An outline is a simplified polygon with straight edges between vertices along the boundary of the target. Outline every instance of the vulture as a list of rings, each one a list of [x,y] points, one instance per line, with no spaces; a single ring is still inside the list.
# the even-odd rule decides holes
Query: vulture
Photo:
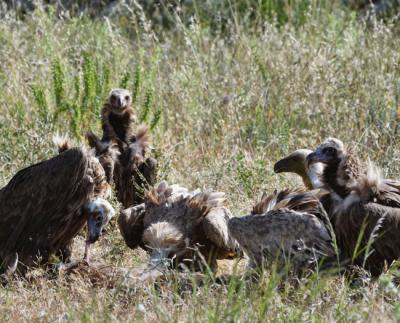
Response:
[[[323,187],[323,185],[320,178],[322,174],[324,165],[321,163],[313,163],[309,165],[306,164],[306,159],[309,154],[313,153],[313,151],[308,149],[299,149],[282,159],[275,163],[274,168],[275,173],[289,172],[298,174],[301,177],[306,188],[310,190],[319,188]]]
[[[139,126],[134,135],[132,135],[129,142],[124,142],[116,138],[110,141],[101,140],[94,134],[90,132],[86,135],[90,146],[94,148],[97,156],[106,173],[108,183],[114,183],[118,201],[122,203],[123,207],[126,208],[143,203],[144,191],[155,184],[157,175],[157,162],[154,158],[146,156],[148,155],[150,145],[148,128],[144,126]]]
[[[327,193],[317,190],[313,191],[291,190],[287,189],[270,195],[264,194],[261,200],[253,209],[250,215],[230,218],[228,225],[229,234],[239,243],[240,247],[247,256],[250,268],[257,268],[270,267],[273,263],[277,264],[278,272],[287,270],[296,275],[315,269],[322,259],[331,260],[336,259],[336,255],[329,230],[326,225],[327,215],[319,200],[320,195]]]
[[[129,143],[134,135],[133,123],[136,121],[136,117],[132,107],[131,108],[132,101],[132,97],[129,91],[125,89],[112,89],[107,100],[102,109],[101,115],[103,134],[102,141],[105,142],[110,141],[116,138],[122,142]]]
[[[345,259],[368,270],[374,275],[379,275],[385,268],[400,257],[400,182],[382,178],[379,169],[370,163],[367,167],[364,167],[352,150],[344,145],[339,139],[329,138],[315,150],[312,154],[308,155],[306,163],[310,165],[314,163],[324,163],[325,167],[321,179],[325,186],[329,187],[332,192],[334,206],[330,216],[334,229],[339,247]]]
[[[65,138],[56,138],[56,143],[60,152],[57,156],[33,165],[19,171],[0,192],[0,270],[8,272],[17,270],[23,274],[28,267],[41,264],[48,264],[52,255],[58,256],[63,262],[69,262],[70,258],[73,239],[87,223],[87,242],[85,256],[89,257],[89,245],[98,239],[114,211],[106,200],[109,194],[109,186],[106,181],[104,171],[98,160],[88,151],[82,148],[71,148]]]
[[[119,229],[125,241],[130,248],[134,249],[140,246],[150,253],[150,264],[164,269],[170,265],[176,267],[181,264],[185,264],[189,268],[202,271],[207,267],[214,271],[217,267],[216,259],[227,259],[236,256],[239,252],[238,246],[228,233],[228,222],[232,217],[230,212],[224,205],[224,193],[218,192],[202,192],[198,191],[190,192],[185,188],[175,185],[169,186],[166,182],[162,182],[155,188],[145,193],[144,203],[122,211],[118,219]]]

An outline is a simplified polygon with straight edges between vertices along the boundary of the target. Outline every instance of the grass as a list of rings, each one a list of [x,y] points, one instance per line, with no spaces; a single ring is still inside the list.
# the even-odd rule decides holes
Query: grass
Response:
[[[251,18],[240,14],[240,6],[249,2],[229,1],[226,16],[221,8],[215,8],[224,19],[207,20],[200,10],[190,24],[178,14],[169,16],[174,28],[162,30],[135,5],[122,19],[93,19],[57,16],[52,10],[45,11],[39,8],[22,20],[14,18],[12,12],[0,21],[0,184],[5,185],[17,170],[55,154],[51,139],[53,132],[65,132],[79,141],[88,129],[100,132],[99,111],[110,88],[122,86],[132,91],[139,119],[151,126],[154,152],[160,163],[160,178],[192,188],[211,188],[227,192],[227,203],[235,215],[245,215],[262,191],[302,185],[299,179],[290,175],[274,175],[272,165],[281,156],[297,148],[314,147],[328,136],[335,136],[354,146],[361,156],[376,161],[386,176],[396,177],[400,169],[400,146],[398,126],[400,115],[400,40],[395,22],[365,24],[354,13],[340,7],[308,0],[305,6],[275,8],[277,1],[266,1],[265,12],[259,6]],[[119,320],[158,321],[339,321],[392,321],[400,319],[400,291],[392,281],[394,273],[390,272],[376,281],[353,287],[342,277],[315,276],[295,284],[281,282],[273,272],[266,272],[259,283],[244,284],[235,278],[226,286],[209,283],[183,291],[174,279],[160,289],[144,286],[132,291],[95,286],[81,277],[73,281],[44,279],[32,284],[18,281],[0,289],[0,320],[67,321],[110,321]],[[144,252],[128,250],[114,225],[96,248],[95,257],[105,262],[125,267],[134,267],[146,261]],[[83,250],[82,238],[78,238],[75,257]],[[227,270],[235,264],[225,263]]]

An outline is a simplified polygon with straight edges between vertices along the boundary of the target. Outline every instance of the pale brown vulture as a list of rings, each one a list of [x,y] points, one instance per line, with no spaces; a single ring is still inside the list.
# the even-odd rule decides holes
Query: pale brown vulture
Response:
[[[300,274],[308,270],[315,269],[317,265],[323,258],[334,260],[336,256],[329,231],[326,225],[327,216],[319,200],[319,196],[324,193],[317,191],[286,190],[280,192],[276,192],[270,195],[264,194],[261,200],[253,209],[251,215],[231,218],[228,225],[230,235],[237,240],[240,246],[249,259],[249,265],[253,268],[268,267],[276,262],[278,271],[288,270],[295,274]]]
[[[379,171],[375,166],[363,167],[356,155],[339,140],[334,138],[330,138],[307,157],[308,165],[318,161],[326,164],[321,180],[335,192],[334,206],[331,217],[339,247],[343,253],[344,258],[348,261],[364,267],[374,275],[380,274],[386,265],[389,265],[400,257],[400,183],[386,179],[382,179]]]
[[[144,204],[129,208],[122,211],[118,220],[120,231],[128,246],[133,249],[140,246],[150,253],[150,265],[164,267],[169,264],[176,266],[183,263],[194,270],[204,270],[207,266],[212,269],[216,269],[216,260],[230,258],[236,256],[238,252],[237,243],[229,236],[227,226],[229,220],[232,216],[229,210],[223,206],[224,198],[224,193],[216,192],[190,192],[186,189],[176,185],[169,186],[166,182],[162,182],[159,186],[146,193]]]
[[[86,224],[88,228],[86,255],[88,255],[89,244],[97,240],[113,211],[111,207],[104,199],[109,193],[109,186],[106,181],[104,171],[97,159],[89,152],[82,148],[70,148],[67,142],[58,140],[59,155],[21,170],[0,191],[0,263],[3,271],[14,267],[17,260],[20,273],[25,273],[26,268],[38,264],[47,264],[51,255],[58,255],[63,262],[69,261],[73,239]]]
[[[96,135],[91,132],[87,134],[89,145],[95,149],[96,155],[106,172],[108,184],[114,182],[116,191],[117,199],[122,203],[125,208],[143,203],[144,191],[155,185],[157,174],[157,161],[153,158],[148,156],[150,144],[149,141],[149,132],[147,127],[143,126],[139,126],[134,135],[132,135],[129,142],[123,142],[117,138],[109,141],[100,140]]]

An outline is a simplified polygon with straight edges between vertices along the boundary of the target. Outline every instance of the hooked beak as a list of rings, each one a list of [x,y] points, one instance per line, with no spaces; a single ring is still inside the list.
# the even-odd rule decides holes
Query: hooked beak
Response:
[[[95,243],[103,233],[103,227],[102,223],[95,219],[94,217],[90,216],[87,222],[87,241],[91,243]]]
[[[289,157],[287,157],[280,160],[274,164],[274,171],[275,173],[288,172],[292,171],[290,163],[290,161]]]
[[[324,162],[323,158],[320,157],[322,157],[318,150],[316,150],[307,156],[306,161],[306,165],[308,169],[310,165],[320,162]]]

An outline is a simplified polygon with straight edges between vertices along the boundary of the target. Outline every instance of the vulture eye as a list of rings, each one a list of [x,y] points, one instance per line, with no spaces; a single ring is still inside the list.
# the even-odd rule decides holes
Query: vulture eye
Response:
[[[110,98],[112,100],[116,100],[117,98],[115,94],[112,94]]]
[[[336,149],[331,147],[326,147],[328,148],[325,148],[322,150],[323,154],[330,155],[331,155],[331,156],[336,154]]]
[[[125,96],[125,100],[127,101],[131,98],[128,96],[129,95]]]

